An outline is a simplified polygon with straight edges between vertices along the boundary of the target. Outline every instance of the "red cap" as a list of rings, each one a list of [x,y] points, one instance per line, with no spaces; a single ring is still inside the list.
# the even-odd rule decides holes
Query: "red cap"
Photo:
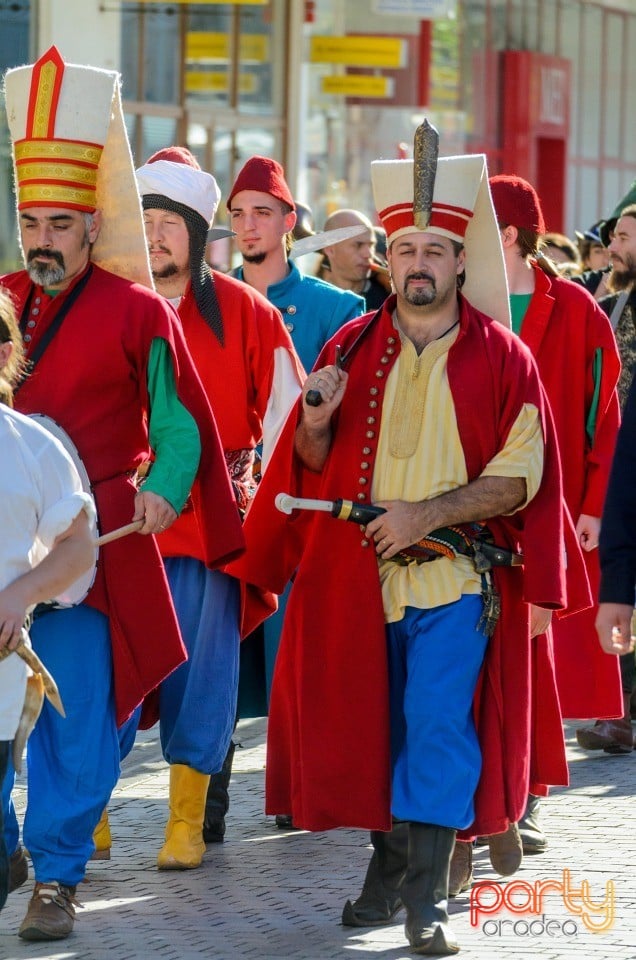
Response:
[[[164,160],[188,165],[198,170],[202,168],[192,153],[187,148],[178,146],[171,146],[160,150],[154,153],[145,163],[152,163],[158,161]]]
[[[531,184],[522,178],[510,175],[497,175],[489,179],[491,193],[497,219],[500,224],[511,225],[535,234],[544,234],[546,229],[540,202],[537,192]]]
[[[288,205],[291,209],[295,209],[295,203],[289,188],[285,180],[283,167],[276,161],[270,158],[259,156],[252,156],[244,165],[238,174],[227,201],[227,208],[231,209],[232,198],[238,193],[245,190],[249,190],[266,193]]]

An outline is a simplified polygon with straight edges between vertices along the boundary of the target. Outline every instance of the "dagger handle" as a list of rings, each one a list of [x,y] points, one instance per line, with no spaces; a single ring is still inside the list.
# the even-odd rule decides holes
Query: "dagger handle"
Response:
[[[313,407],[317,407],[321,405],[324,399],[319,390],[312,389],[307,392],[305,399],[306,404]],[[342,361],[341,349],[340,345],[335,345],[335,365],[338,369],[342,369],[343,364]]]
[[[362,525],[366,525],[377,516],[387,511],[384,508],[370,504],[356,504],[349,500],[338,499],[334,501],[331,515],[339,519],[348,520]]]

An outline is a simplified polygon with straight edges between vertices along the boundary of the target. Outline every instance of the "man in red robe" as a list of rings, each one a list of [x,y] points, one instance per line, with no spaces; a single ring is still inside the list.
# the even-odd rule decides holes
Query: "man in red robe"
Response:
[[[204,260],[205,243],[221,195],[213,175],[203,171],[187,148],[171,147],[160,151],[136,172],[153,274],[159,292],[177,307],[187,342],[216,418],[229,475],[240,511],[243,515],[257,487],[254,472],[256,445],[263,442],[262,469],[266,466],[273,447],[305,377],[279,312],[257,291],[208,267]],[[164,757],[170,765],[170,812],[165,843],[158,855],[159,869],[191,869],[200,865],[207,841],[223,840],[225,805],[213,815],[215,796],[226,798],[219,782],[229,778],[237,701],[241,615],[239,584],[230,574],[206,568],[205,546],[194,514],[186,512],[158,539],[189,659],[162,683],[159,697],[161,741]],[[212,795],[203,821],[212,774]]]
[[[243,541],[214,421],[172,308],[152,290],[141,217],[115,73],[65,64],[54,47],[33,66],[9,71],[6,77],[6,100],[15,157],[20,235],[26,268],[1,281],[12,296],[24,335],[29,374],[16,392],[15,407],[23,413],[45,412],[65,429],[81,456],[94,492],[102,533],[139,519],[141,533],[109,544],[100,552],[95,583],[83,603],[68,609],[43,609],[32,626],[32,641],[55,674],[66,709],[66,719],[56,717],[46,704],[29,744],[28,801],[23,834],[34,864],[36,884],[19,936],[28,940],[63,939],[73,929],[75,892],[94,848],[92,834],[120,773],[117,725],[125,721],[151,691],[186,658],[155,535],[170,526],[189,496],[203,528],[209,564],[219,565],[241,553]],[[18,848],[18,826],[14,811],[6,805],[5,820],[10,852]],[[138,487],[138,468],[153,460],[148,478]],[[201,509],[202,501],[216,504],[215,521]],[[9,800],[10,784],[5,784],[4,799]]]
[[[504,832],[523,810],[530,777],[531,703],[530,636],[544,629],[552,610],[564,606],[561,482],[556,447],[537,372],[529,352],[504,327],[480,310],[507,318],[503,261],[482,156],[439,160],[428,224],[419,230],[414,221],[412,160],[372,163],[375,202],[388,235],[388,258],[396,291],[378,314],[348,323],[324,349],[280,441],[246,520],[247,555],[231,567],[246,580],[280,591],[296,566],[273,684],[268,735],[266,812],[291,811],[295,825],[316,831],[342,826],[370,829],[374,851],[360,898],[345,905],[343,923],[356,926],[387,924],[405,906],[407,939],[416,953],[451,954],[459,949],[447,919],[448,873],[456,832]],[[497,568],[492,579],[502,605],[499,619],[485,627],[489,589],[468,559],[444,557],[423,564],[393,562],[401,551],[437,527],[485,519],[497,543],[524,554],[524,567]],[[387,511],[364,526],[337,522],[321,512],[285,518],[273,503],[281,490],[296,496],[379,504]],[[307,403],[309,389],[321,395],[318,407]]]
[[[618,384],[619,403],[622,409],[625,405],[636,367],[636,204],[632,203],[623,207],[618,218],[612,218],[608,252],[610,257],[611,271],[603,276],[607,278],[606,296],[595,297],[606,314],[614,331],[621,362],[621,373]],[[621,718],[597,720],[593,725],[577,729],[576,734],[579,745],[589,750],[603,750],[609,754],[618,756],[631,753],[635,745],[632,723],[632,699],[636,683],[636,664],[632,652],[621,656],[619,660],[623,695],[623,714]],[[602,545],[598,556],[602,564]]]
[[[587,290],[557,275],[540,252],[539,236],[546,231],[539,198],[531,184],[516,176],[499,175],[490,179],[493,200],[501,232],[509,286],[513,328],[534,355],[554,418],[562,466],[564,495],[583,553],[593,596],[597,597],[599,582],[598,546],[601,515],[619,422],[617,386],[621,362],[608,318]],[[553,623],[555,665],[561,711],[563,718],[599,718],[623,715],[620,680],[616,661],[603,655],[598,643],[595,626],[596,606]],[[527,814],[520,826],[524,853],[542,852],[548,843],[538,824],[538,799],[531,794]]]

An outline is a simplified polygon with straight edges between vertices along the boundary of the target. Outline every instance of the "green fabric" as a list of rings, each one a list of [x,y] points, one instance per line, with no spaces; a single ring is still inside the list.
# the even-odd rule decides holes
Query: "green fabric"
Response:
[[[198,428],[194,419],[178,398],[170,353],[167,342],[159,337],[152,341],[147,371],[150,406],[149,429],[150,445],[156,457],[149,476],[143,483],[143,489],[164,497],[179,514],[183,508],[197,471],[201,453],[201,446]],[[44,289],[49,296],[53,297],[62,291]]]
[[[200,436],[196,422],[178,398],[169,346],[163,338],[154,338],[151,345],[147,375],[150,406],[149,425],[150,444],[156,458],[148,477],[143,483],[143,490],[163,496],[179,514],[188,496],[198,468],[201,452]]]
[[[510,294],[509,298],[510,302],[511,316],[511,321],[512,329],[515,334],[520,335],[523,321],[533,295],[531,292],[527,294]]]
[[[593,377],[594,389],[591,403],[586,422],[586,433],[590,446],[594,444],[595,433],[601,385],[602,371],[602,350],[599,348],[595,351],[593,363]]]

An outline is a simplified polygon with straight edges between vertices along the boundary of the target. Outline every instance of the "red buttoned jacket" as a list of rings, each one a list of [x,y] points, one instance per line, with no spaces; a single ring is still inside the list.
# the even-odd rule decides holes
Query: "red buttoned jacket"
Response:
[[[172,356],[178,395],[198,424],[203,452],[192,496],[204,537],[206,562],[215,568],[241,553],[244,542],[216,426],[172,307],[154,292],[93,265],[90,278],[33,371],[16,394],[15,407],[22,413],[43,412],[59,423],[73,440],[90,478],[102,533],[131,522],[136,490],[133,478],[140,464],[149,459],[147,369],[152,340],[158,336],[168,343]],[[85,602],[108,615],[112,645],[117,719],[121,724],[150,691],[186,658],[159,551],[154,537],[133,535],[101,547],[95,582]],[[65,291],[52,300],[31,283],[26,271],[1,278],[20,315],[31,293],[40,300],[33,339],[28,342],[28,357],[83,274]]]

